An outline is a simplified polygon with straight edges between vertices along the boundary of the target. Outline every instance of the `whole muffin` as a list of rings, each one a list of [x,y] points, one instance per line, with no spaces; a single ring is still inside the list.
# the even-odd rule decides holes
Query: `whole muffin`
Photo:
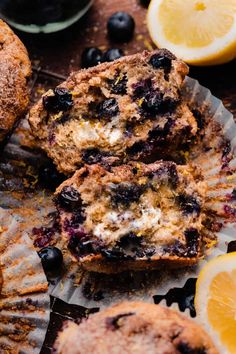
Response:
[[[125,302],[111,307],[93,315],[79,325],[72,322],[68,322],[59,334],[54,347],[54,352],[58,354],[90,354],[94,353],[99,354],[145,354],[215,354],[219,353],[207,333],[195,322],[191,320],[174,310],[157,305],[138,302]]]
[[[0,20],[0,44],[1,42],[0,51],[0,143],[10,133],[15,123],[25,112],[29,102],[29,92],[27,86],[27,81],[31,73],[31,65],[26,48],[24,46],[18,37],[14,33],[7,24]]]

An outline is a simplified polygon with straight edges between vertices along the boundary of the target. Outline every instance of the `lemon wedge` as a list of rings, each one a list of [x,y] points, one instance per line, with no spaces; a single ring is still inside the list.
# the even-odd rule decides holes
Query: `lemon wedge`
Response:
[[[213,259],[202,269],[198,278],[196,286],[195,305],[198,318],[212,335],[215,340],[216,344],[222,345],[220,353],[225,353],[236,354],[236,251]]]
[[[236,0],[152,0],[149,6],[147,17],[147,23],[150,34],[153,41],[157,46],[166,48],[173,52],[176,56],[193,65],[212,65],[221,64],[230,61],[236,57]]]

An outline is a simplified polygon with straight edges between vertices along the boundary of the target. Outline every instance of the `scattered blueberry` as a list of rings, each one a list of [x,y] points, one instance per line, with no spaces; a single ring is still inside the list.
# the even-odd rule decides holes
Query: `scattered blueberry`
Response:
[[[60,268],[63,262],[63,256],[61,250],[60,250],[56,247],[50,246],[42,248],[38,253],[41,260],[42,264],[45,271],[52,271],[56,270]]]
[[[236,241],[230,241],[227,248],[227,253],[236,252]]]
[[[125,42],[131,39],[133,35],[135,26],[134,18],[133,20],[132,16],[125,12],[115,12],[109,19],[107,25],[108,34],[111,39],[115,41],[121,42]]]
[[[165,72],[170,72],[171,69],[172,59],[165,55],[154,54],[150,59],[149,63],[154,67],[152,68],[159,69],[164,69],[167,71]]]
[[[124,53],[122,49],[114,48],[108,50],[104,53],[103,57],[103,61],[106,62],[111,62],[120,58],[124,56]]]
[[[81,57],[81,67],[83,68],[87,68],[95,66],[102,62],[102,58],[103,54],[101,50],[98,48],[93,47],[89,47],[84,50]]]
[[[99,103],[99,104],[97,107],[97,114],[103,118],[109,118],[115,116],[119,113],[119,107],[116,99],[114,98],[110,98],[112,99],[107,99]]]
[[[58,87],[54,89],[54,95],[52,96],[44,96],[43,99],[43,105],[45,109],[49,112],[54,113],[58,113],[61,111],[66,112],[64,111],[68,111],[73,105],[73,102],[72,95],[66,88],[62,88]]]
[[[57,196],[55,201],[59,206],[67,211],[75,211],[79,210],[80,211],[82,207],[82,202],[81,197],[79,193],[74,187],[70,186],[64,186],[62,190]]]

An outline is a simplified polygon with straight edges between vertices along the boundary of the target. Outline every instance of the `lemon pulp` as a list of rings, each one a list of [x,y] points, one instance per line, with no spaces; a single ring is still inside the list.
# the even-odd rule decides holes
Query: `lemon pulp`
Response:
[[[229,272],[222,272],[215,276],[212,281],[209,291],[209,299],[207,307],[208,319],[213,329],[220,334],[220,339],[231,353],[236,353],[236,269]]]
[[[189,47],[201,47],[209,45],[217,38],[225,36],[233,26],[234,22],[234,16],[236,13],[236,4],[235,0],[206,0],[199,2],[200,1],[172,0],[166,0],[161,3],[159,13],[159,20],[163,28],[164,34],[169,41],[175,44],[183,44]]]

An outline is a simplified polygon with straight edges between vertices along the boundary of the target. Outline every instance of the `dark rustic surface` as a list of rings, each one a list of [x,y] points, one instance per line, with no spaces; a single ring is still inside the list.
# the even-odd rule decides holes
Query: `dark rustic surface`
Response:
[[[31,58],[37,60],[43,68],[66,76],[70,71],[80,69],[80,59],[81,51],[87,46],[97,46],[103,49],[113,47],[120,47],[125,50],[126,55],[154,47],[148,34],[147,27],[145,23],[146,9],[140,5],[140,0],[95,0],[93,6],[87,15],[80,21],[65,31],[49,35],[32,35],[19,33],[19,35],[26,45],[30,53]],[[212,90],[213,94],[221,98],[227,107],[236,113],[236,92],[235,88],[236,70],[236,61],[229,64],[215,67],[199,68],[191,68],[189,75],[199,80],[201,84],[206,86]],[[133,40],[126,44],[120,45],[109,41],[106,34],[106,26],[107,18],[114,12],[120,10],[128,11],[134,17],[136,24],[136,30]]]
[[[34,75],[38,85],[43,87],[56,85],[62,77],[67,76],[69,72],[80,68],[80,58],[82,50],[87,46],[98,46],[103,50],[113,47],[118,47],[124,49],[125,53],[129,54],[156,47],[152,43],[147,31],[147,28],[145,23],[146,9],[140,5],[139,0],[95,0],[94,5],[86,16],[80,21],[65,31],[49,35],[31,35],[18,32],[19,36],[28,48],[30,55],[35,67],[40,68],[45,72],[45,74]],[[236,94],[235,83],[236,61],[223,66],[203,68],[192,67],[189,75],[199,80],[201,84],[206,86],[212,90],[213,94],[221,98],[227,108],[236,114]],[[42,354],[50,353],[50,349],[54,341],[57,332],[64,320],[71,319],[75,319],[79,321],[93,310],[89,311],[81,307],[68,305],[59,300],[52,299],[52,310],[51,319]],[[106,35],[106,26],[107,18],[114,12],[120,10],[128,11],[134,17],[136,24],[136,30],[133,40],[126,44],[121,45],[110,42]],[[52,76],[50,80],[50,73],[58,74],[58,80]]]

